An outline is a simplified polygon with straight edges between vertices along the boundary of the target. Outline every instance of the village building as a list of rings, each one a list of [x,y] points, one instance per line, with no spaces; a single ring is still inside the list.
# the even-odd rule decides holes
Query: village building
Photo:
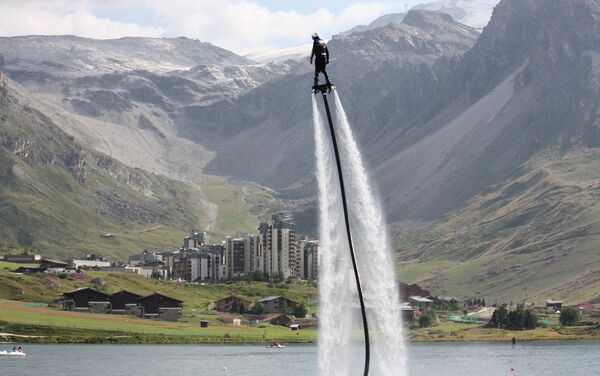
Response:
[[[415,284],[407,284],[399,281],[400,299],[401,302],[408,302],[410,296],[428,297],[432,296],[429,290],[422,289],[419,285]]]
[[[35,266],[21,266],[14,270],[15,273],[31,274],[40,273],[44,273],[48,270],[45,268],[43,268]]]
[[[43,259],[40,263],[40,268],[53,269],[66,269],[70,267],[69,263],[64,261],[52,259]]]
[[[76,259],[74,259],[71,264],[73,268],[78,269],[90,270],[91,269],[98,269],[107,268],[111,267],[111,263],[109,261],[99,260]]]
[[[549,313],[554,313],[562,310],[563,301],[550,299],[551,300],[546,300],[546,311]]]
[[[123,314],[127,313],[127,308],[133,306],[137,306],[137,300],[143,297],[138,294],[124,290],[123,290],[110,294],[111,309],[111,313],[118,314]]]
[[[41,262],[42,258],[41,255],[14,254],[16,255],[5,255],[2,257],[3,261],[7,262],[25,264],[35,264]]]
[[[418,307],[420,311],[425,310],[430,308],[434,303],[434,301],[430,299],[424,297],[418,296],[411,296],[408,298],[408,302],[414,307]]]
[[[409,325],[413,324],[415,320],[415,311],[413,307],[408,303],[404,302],[400,304],[400,307],[402,319],[403,324],[408,326]]]
[[[283,313],[294,308],[300,304],[294,301],[281,296],[271,296],[258,301],[257,304],[261,305],[264,313]]]
[[[252,301],[243,298],[232,295],[228,296],[215,302],[215,310],[221,312],[244,312],[249,310]]]
[[[110,295],[93,289],[88,287],[66,292],[62,294],[61,305],[63,310],[70,311],[85,311],[99,313],[105,313],[107,306],[110,312]]]
[[[146,250],[144,250],[138,254],[132,255],[128,257],[128,263],[130,266],[134,266],[150,262],[163,261],[162,253],[153,252]]]
[[[164,262],[160,261],[155,261],[133,266],[127,266],[126,269],[130,270],[146,278],[152,278],[162,280],[168,279],[168,272],[165,267]]]
[[[166,296],[157,292],[150,295],[137,299],[137,305],[143,308],[142,315],[146,318],[156,318],[168,321],[176,321],[181,317],[183,308],[183,302],[180,300]]]

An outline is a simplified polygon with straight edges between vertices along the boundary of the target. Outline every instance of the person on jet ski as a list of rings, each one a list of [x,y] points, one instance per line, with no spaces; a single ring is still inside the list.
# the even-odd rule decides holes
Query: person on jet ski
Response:
[[[326,71],[326,65],[329,64],[329,53],[327,45],[325,41],[321,39],[317,33],[312,34],[313,46],[311,55],[310,59],[310,63],[313,64],[313,56],[315,59],[315,68],[314,85],[317,86],[318,84],[319,73],[323,73],[327,86],[332,86]]]

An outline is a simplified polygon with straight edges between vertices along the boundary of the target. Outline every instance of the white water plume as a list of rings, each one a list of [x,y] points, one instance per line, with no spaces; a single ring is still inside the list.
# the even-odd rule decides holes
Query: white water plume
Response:
[[[338,180],[335,171],[335,162],[329,140],[320,115],[315,96],[313,96],[313,116],[315,139],[315,151],[317,163],[317,177],[319,192],[319,211],[320,233],[319,241],[320,255],[320,300],[319,363],[322,375],[349,375],[350,352],[349,348],[352,329],[352,311],[347,309],[350,298],[349,283],[350,259],[346,233],[339,230],[344,228],[344,220]]]
[[[398,286],[395,280],[393,266],[384,217],[373,195],[357,144],[354,138],[339,96],[334,93],[336,126],[342,161],[352,235],[367,312],[367,317],[371,340],[371,376],[405,376],[406,359],[403,338]],[[317,178],[319,186],[320,220],[320,236],[322,247],[322,263],[320,277],[321,295],[320,362],[322,375],[349,375],[340,371],[340,359],[331,356],[324,347],[344,340],[349,341],[351,328],[335,322],[344,318],[348,310],[335,312],[335,307],[343,306],[349,299],[348,285],[349,251],[345,234],[339,186],[331,148],[324,145],[328,139],[313,97],[313,119],[315,123],[315,135],[317,159]],[[344,267],[339,270],[339,275],[330,272],[331,265],[339,258],[345,260]],[[326,367],[335,363],[335,371],[329,373]],[[329,291],[332,287],[343,291]],[[329,337],[336,335],[336,341]]]

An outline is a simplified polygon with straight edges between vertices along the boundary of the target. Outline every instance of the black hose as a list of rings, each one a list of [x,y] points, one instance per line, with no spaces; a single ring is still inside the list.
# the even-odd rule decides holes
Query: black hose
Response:
[[[340,187],[342,199],[345,222],[348,241],[351,257],[359,298],[362,318],[365,346],[365,355],[364,376],[368,376],[370,364],[370,342],[366,311],[360,279],[352,240],[346,196],[341,163],[336,136],[326,93],[323,90],[322,94],[326,110],[336,161]]]

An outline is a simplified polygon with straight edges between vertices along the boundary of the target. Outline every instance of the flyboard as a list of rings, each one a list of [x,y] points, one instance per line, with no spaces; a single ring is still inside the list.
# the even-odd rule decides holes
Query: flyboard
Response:
[[[349,213],[347,203],[342,167],[335,130],[333,124],[332,117],[327,97],[335,87],[330,83],[328,84],[316,85],[312,87],[312,93],[316,95],[320,93],[323,99],[333,146],[336,162],[344,214],[346,231],[351,258],[361,310],[365,348],[365,361],[363,375],[368,376],[370,364],[370,342],[368,325],[363,293],[353,244],[349,218]]]

